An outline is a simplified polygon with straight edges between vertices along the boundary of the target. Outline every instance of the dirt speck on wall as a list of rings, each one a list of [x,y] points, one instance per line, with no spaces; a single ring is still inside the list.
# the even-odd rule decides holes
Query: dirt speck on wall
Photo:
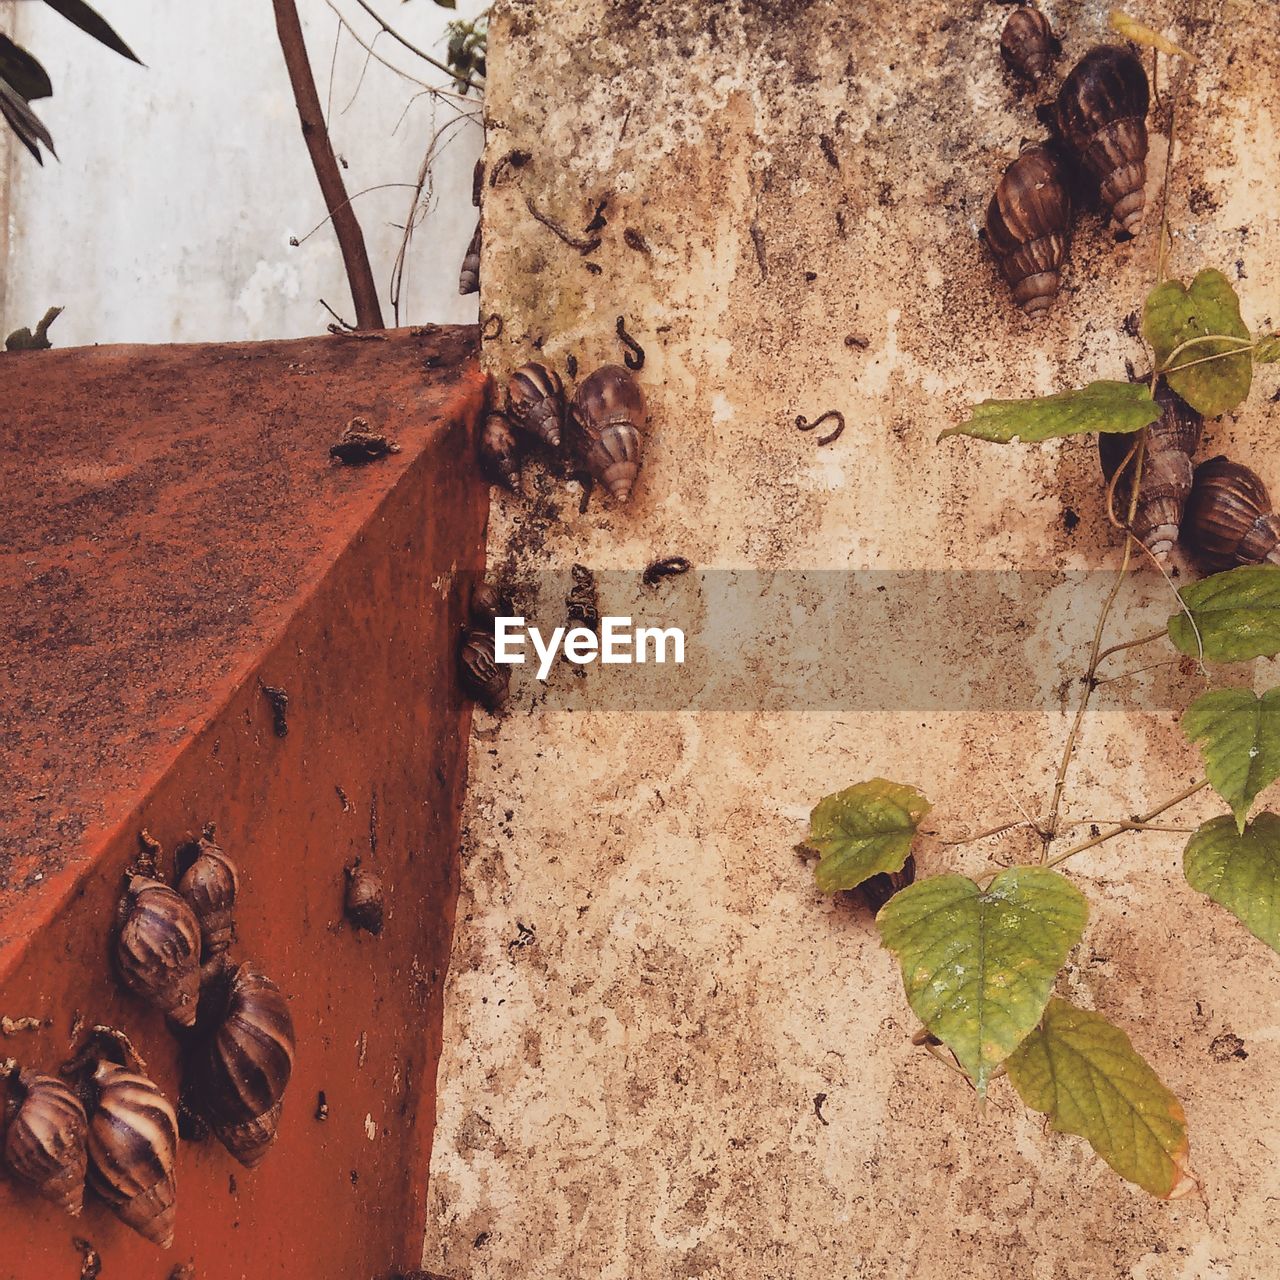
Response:
[[[1118,1022],[1184,1103],[1207,1202],[1158,1203],[1120,1180],[1077,1138],[1050,1134],[1001,1081],[983,1114],[963,1081],[908,1044],[915,1023],[868,915],[821,897],[795,848],[817,797],[875,774],[919,785],[936,805],[917,853],[921,875],[1031,856],[1026,833],[955,849],[942,842],[1046,806],[1099,604],[1064,581],[1026,616],[1024,651],[1061,691],[1052,705],[1017,709],[761,709],[767,667],[742,668],[739,710],[669,707],[641,713],[572,700],[582,678],[561,667],[544,687],[522,670],[501,724],[477,716],[458,935],[449,982],[426,1265],[456,1277],[747,1280],[993,1276],[1056,1280],[1248,1280],[1280,1274],[1274,1205],[1280,1189],[1280,960],[1180,880],[1181,835],[1145,832],[1114,841],[1070,864],[1092,914],[1058,990]],[[1125,323],[1155,280],[1155,217],[1137,240],[1119,244],[1092,211],[1080,220],[1061,297],[1039,326],[1018,314],[977,236],[994,182],[1025,137],[1040,136],[1032,95],[1014,91],[997,53],[1006,7],[994,4],[505,2],[493,16],[482,309],[504,321],[486,356],[499,379],[522,360],[618,362],[617,316],[644,347],[651,425],[645,469],[627,508],[596,494],[580,516],[576,486],[529,467],[525,499],[496,498],[489,559],[539,626],[564,622],[563,585],[574,562],[600,574],[603,613],[654,612],[640,573],[658,555],[683,554],[699,569],[1057,571],[1115,567],[1120,549],[1106,522],[1091,439],[1020,449],[935,438],[977,399],[1044,393],[1149,364]],[[1231,277],[1255,328],[1278,322],[1280,39],[1267,3],[1132,4],[1128,12],[1198,52],[1180,118],[1170,211],[1172,275],[1215,265]],[[1175,794],[1200,773],[1175,714],[1206,682],[1180,672],[1164,693],[1131,706],[1123,681],[1099,691],[1068,781],[1066,822],[1117,819]],[[1206,451],[1232,451],[1276,486],[1274,376],[1261,371],[1249,403],[1210,430]],[[998,680],[991,610],[960,599],[925,667]],[[1126,587],[1109,635],[1128,639],[1164,622],[1169,589],[1145,566]],[[1055,75],[1107,33],[1105,3],[1045,3],[1067,47]],[[793,423],[834,407],[847,417],[845,434],[825,449]],[[578,238],[605,200],[599,247],[584,254],[531,215],[529,202]],[[1167,146],[1155,112],[1147,204],[1157,206]],[[827,655],[856,681],[867,649],[839,647]],[[1175,815],[1188,826],[1217,811],[1205,797]],[[683,678],[716,675],[694,648]],[[699,591],[692,576],[662,590]]]

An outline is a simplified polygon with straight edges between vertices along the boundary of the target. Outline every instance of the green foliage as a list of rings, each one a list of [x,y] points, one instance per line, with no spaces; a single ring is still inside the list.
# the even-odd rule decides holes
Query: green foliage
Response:
[[[446,28],[448,39],[446,60],[455,77],[455,85],[464,95],[477,80],[482,80],[486,73],[487,39],[487,16],[482,15],[473,22],[458,20],[449,23]]]
[[[957,875],[936,876],[902,889],[877,916],[883,945],[898,956],[909,1004],[925,1026],[952,1050],[982,1096],[994,1071],[1039,1022],[1055,977],[1071,948],[1079,941],[1088,913],[1084,897],[1065,877],[1044,867],[1018,866],[1001,871],[984,893],[972,879]]]
[[[820,800],[811,813],[809,845],[822,855],[814,873],[819,890],[829,893],[852,889],[875,874],[902,870],[919,823],[931,807],[927,799],[914,788],[877,778],[850,787]]]
[[[1094,382],[1083,388],[1027,400],[987,400],[974,407],[968,422],[943,430],[941,437],[960,434],[998,443],[1021,442],[1031,443],[1088,432],[1133,433],[1157,420],[1161,412],[1148,387],[1140,383],[1102,380]]]
[[[1202,645],[1204,659],[1217,662],[1235,662],[1280,653],[1280,566],[1241,566],[1180,588],[1179,595],[1191,618],[1181,611],[1169,618],[1168,631],[1173,644],[1184,655],[1199,656]]]
[[[1280,688],[1272,689],[1259,699],[1251,690],[1237,688],[1211,691],[1198,698],[1182,716],[1182,728],[1189,741],[1200,744],[1209,781],[1234,812],[1238,830],[1243,832],[1250,805],[1260,792],[1280,775]]]
[[[1270,334],[1258,339],[1253,350],[1253,359],[1255,363],[1263,364],[1280,362],[1280,334]]]
[[[1199,272],[1188,288],[1177,281],[1167,281],[1152,290],[1145,303],[1142,332],[1155,352],[1157,368],[1174,391],[1206,417],[1215,417],[1234,409],[1248,397],[1252,378],[1251,335],[1241,317],[1239,299],[1227,278],[1215,268]]]
[[[1194,1190],[1197,1184],[1188,1162],[1189,1151],[1184,1112],[1180,1104],[1133,1047],[1127,1035],[1100,1015],[1056,998],[1050,1001],[1041,1023],[1007,1061],[1009,1079],[1028,1108],[1047,1114],[1052,1129],[1082,1136],[1117,1173],[1155,1195],[1175,1199]]]
[[[1184,851],[1184,875],[1193,889],[1203,893],[1237,917],[1248,930],[1274,950],[1280,951],[1280,816],[1264,810],[1240,832],[1233,818],[1226,815],[1207,821],[1193,834]]]

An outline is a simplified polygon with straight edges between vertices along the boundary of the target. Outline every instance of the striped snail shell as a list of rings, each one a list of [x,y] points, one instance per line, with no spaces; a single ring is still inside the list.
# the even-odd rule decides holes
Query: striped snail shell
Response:
[[[498,411],[492,411],[487,414],[479,436],[478,451],[482,469],[488,479],[505,487],[514,492],[518,492],[520,487],[520,450],[518,438],[505,414]]]
[[[1130,530],[1160,561],[1166,561],[1177,539],[1192,486],[1192,458],[1201,440],[1203,417],[1161,382],[1153,395],[1162,412],[1158,420],[1145,429],[1146,437],[1138,495]],[[1109,482],[1134,449],[1138,438],[1132,434],[1099,433],[1098,440],[1099,456],[1104,476]],[[1114,511],[1121,519],[1129,510],[1133,462],[1116,487]]]
[[[1019,5],[1010,15],[1003,28],[1000,41],[1001,54],[1011,71],[1028,80],[1035,81],[1045,74],[1054,58],[1061,48],[1044,13],[1031,5]]]
[[[90,1080],[96,1101],[90,1115],[88,1141],[89,1168],[88,1184],[129,1227],[164,1249],[173,1243],[176,1215],[176,1173],[177,1121],[174,1109],[156,1085],[142,1072],[118,1064],[104,1057],[98,1061]]]
[[[554,450],[560,447],[565,408],[563,385],[559,376],[554,370],[538,363],[529,363],[516,370],[510,377],[508,388],[510,418],[515,426]]]
[[[464,634],[459,652],[459,666],[462,685],[468,696],[479,702],[490,712],[496,712],[507,699],[510,679],[510,667],[496,662],[494,636],[491,626],[487,629],[469,627]]]
[[[295,1049],[294,1028],[285,997],[277,985],[246,962],[227,976],[224,991],[218,991],[214,1027],[197,1053],[196,1081],[200,1104],[220,1141],[240,1163],[251,1169],[260,1162],[275,1139],[285,1090],[291,1076]]]
[[[4,1161],[13,1173],[73,1217],[81,1215],[87,1167],[88,1120],[82,1103],[68,1085],[55,1077],[24,1069],[11,1087],[20,1098],[12,1107],[4,1145]]]
[[[146,876],[132,875],[120,906],[120,921],[115,950],[118,969],[125,986],[184,1027],[194,1026],[199,995],[201,928],[188,902],[167,886]]]
[[[1197,467],[1182,527],[1184,540],[1207,566],[1216,571],[1240,565],[1271,563],[1280,564],[1280,519],[1274,514],[1267,488],[1259,476],[1248,467],[1218,455]]]
[[[580,447],[591,474],[607,488],[614,499],[620,502],[628,500],[640,467],[643,444],[642,429],[647,421],[643,392],[631,373],[620,365],[609,364],[597,369],[579,385],[574,400],[574,417],[580,436]]]
[[[1115,222],[1126,232],[1135,233],[1140,225],[1144,208],[1148,138],[1145,121],[1150,97],[1147,76],[1139,59],[1127,48],[1103,44],[1088,51],[1066,77],[1057,98],[1056,113],[1059,132],[1086,171],[1098,182],[1102,203]]]
[[[459,280],[459,294],[465,296],[479,291],[481,242],[481,223],[478,219],[476,227],[462,263]]]
[[[1006,280],[1012,287],[1015,301],[1030,316],[1048,311],[1059,290],[1061,269],[1066,256],[1072,224],[1072,201],[1065,166],[1055,149],[1034,143],[1023,150],[1004,172],[988,207],[986,218],[986,240]]]
[[[202,968],[207,972],[212,964],[219,964],[234,938],[234,908],[239,886],[238,871],[234,863],[217,844],[205,835],[185,855],[195,854],[178,881],[178,893],[188,903],[200,924]],[[180,849],[178,857],[181,863],[185,853]]]
[[[364,930],[376,937],[382,933],[385,916],[385,896],[381,877],[361,867],[358,863],[346,869],[347,882],[344,903],[344,914],[355,928]]]

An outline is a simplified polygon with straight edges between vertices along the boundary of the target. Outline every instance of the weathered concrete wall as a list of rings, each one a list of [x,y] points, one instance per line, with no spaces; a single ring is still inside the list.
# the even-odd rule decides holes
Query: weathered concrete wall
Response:
[[[37,105],[62,158],[40,167],[19,147],[0,148],[0,236],[0,334],[33,322],[52,304],[67,307],[50,336],[58,346],[113,342],[230,341],[317,334],[329,320],[318,298],[351,320],[350,296],[335,238],[325,227],[297,248],[288,244],[318,224],[326,213],[302,138],[269,4],[250,0],[207,5],[166,4],[163,0],[113,0],[101,9],[148,66],[141,68],[108,52],[42,4],[0,2],[0,26],[39,56],[51,76],[55,96]],[[322,0],[299,3],[321,101],[328,102],[334,146],[346,163],[344,177],[361,219],[388,325],[394,324],[387,291],[412,192],[396,184],[358,196],[366,187],[414,182],[434,132],[457,114],[450,104],[434,107],[421,88],[369,59]],[[433,171],[435,199],[410,248],[400,324],[474,322],[475,300],[457,295],[457,271],[474,226],[470,175],[483,138],[478,118],[449,127]],[[473,17],[485,7],[482,0],[461,0],[455,13],[423,0],[413,5],[383,5],[386,17],[417,45],[441,58],[443,25],[454,16]],[[442,86],[448,79],[383,36],[376,43],[378,54],[419,80]],[[342,12],[367,42],[379,28],[352,3]],[[475,96],[458,108],[479,115]]]
[[[794,848],[818,796],[874,773],[919,784],[935,803],[921,871],[980,870],[991,856],[1028,857],[1028,833],[954,849],[940,841],[1046,806],[1097,604],[1063,588],[1026,616],[1024,653],[1062,687],[1049,708],[979,712],[753,711],[760,673],[738,674],[743,711],[566,709],[579,679],[559,670],[546,690],[519,678],[510,715],[474,735],[462,906],[450,980],[427,1265],[468,1277],[718,1278],[996,1276],[1246,1280],[1280,1269],[1273,1200],[1280,1195],[1280,962],[1179,880],[1180,835],[1147,834],[1114,841],[1073,864],[1093,916],[1060,990],[1118,1020],[1185,1103],[1208,1203],[1158,1204],[1120,1181],[1077,1139],[1049,1135],[1002,1084],[982,1115],[965,1085],[907,1043],[915,1024],[867,915],[821,899]],[[644,344],[653,429],[639,493],[623,511],[597,498],[581,517],[572,486],[530,474],[527,500],[501,499],[489,551],[541,623],[564,622],[564,603],[540,575],[549,567],[609,569],[605,611],[640,608],[640,569],[658,554],[682,553],[700,567],[1049,569],[1117,563],[1118,549],[1103,516],[1091,441],[1020,450],[934,439],[977,398],[1049,391],[1146,362],[1123,323],[1154,279],[1154,235],[1118,246],[1093,217],[1081,224],[1063,298],[1039,329],[1016,314],[976,238],[994,177],[1038,126],[1001,71],[995,42],[1006,10],[993,4],[673,3],[507,0],[496,26],[487,157],[533,153],[488,192],[484,312],[504,317],[488,356],[495,373],[533,355],[617,360],[616,315]],[[1134,0],[1132,12],[1192,43],[1200,54],[1183,114],[1171,206],[1174,274],[1214,264],[1237,276],[1247,315],[1259,325],[1277,313],[1280,56],[1269,4],[1208,2],[1190,28],[1167,0]],[[1069,781],[1068,820],[1117,817],[1177,792],[1199,769],[1169,709],[1127,714],[1124,682],[1100,690]],[[992,678],[992,620],[985,604],[960,607],[929,665]],[[1247,407],[1210,434],[1280,483],[1267,443],[1276,426],[1266,378]],[[1113,636],[1131,637],[1168,613],[1168,590],[1146,569],[1126,589]],[[1104,2],[1047,4],[1073,58],[1104,35]],[[526,196],[578,234],[607,195],[601,247],[585,257],[530,217]],[[849,417],[843,439],[821,451],[792,423],[834,405]],[[1183,703],[1204,681],[1189,675],[1160,690]],[[1152,201],[1167,148],[1158,135],[1152,144]],[[855,682],[865,656],[839,648],[834,653]],[[1189,826],[1215,809],[1208,800],[1176,813]],[[702,589],[692,577],[666,586],[671,598]],[[651,253],[627,247],[625,228],[641,232]],[[1216,1038],[1239,1035],[1246,1058]]]

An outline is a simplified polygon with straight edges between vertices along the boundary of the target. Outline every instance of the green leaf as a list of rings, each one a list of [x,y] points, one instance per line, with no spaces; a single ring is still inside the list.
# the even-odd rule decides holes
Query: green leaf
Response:
[[[1170,639],[1181,653],[1198,657],[1202,642],[1204,658],[1217,662],[1235,662],[1280,653],[1280,565],[1241,566],[1180,588],[1179,595],[1195,623],[1194,630],[1186,613],[1180,612],[1169,618],[1168,625]]]
[[[1193,889],[1204,893],[1238,918],[1248,930],[1274,950],[1280,951],[1280,816],[1264,811],[1240,832],[1233,818],[1226,815],[1207,821],[1193,834],[1184,851],[1184,875]]]
[[[69,21],[109,48],[128,59],[140,63],[139,59],[105,19],[83,0],[44,0],[47,5]]]
[[[1280,362],[1280,334],[1270,334],[1258,339],[1253,350],[1253,359],[1255,363],[1273,363]]]
[[[1021,442],[1031,443],[1088,432],[1133,433],[1157,420],[1162,413],[1146,384],[1104,380],[1094,382],[1083,388],[1027,400],[987,400],[974,407],[968,422],[943,430],[939,438],[960,434],[998,443]]]
[[[1055,977],[1071,948],[1079,941],[1087,916],[1086,900],[1066,878],[1048,868],[1017,865],[1000,873],[985,892],[966,876],[946,875],[923,880],[898,892],[876,916],[884,946],[899,955],[908,1002],[923,1024],[952,1050],[982,1096],[993,1071],[1037,1025],[1045,1006]]]
[[[1232,341],[1197,341],[1179,352],[1170,368],[1165,367],[1172,355],[1185,343],[1212,335],[1249,342],[1251,334],[1241,318],[1239,300],[1227,277],[1214,268],[1200,271],[1187,289],[1178,281],[1167,281],[1150,292],[1144,308],[1143,333],[1155,352],[1156,362],[1171,388],[1205,417],[1215,417],[1230,411],[1246,399],[1252,382],[1252,360],[1249,350]]]
[[[1260,792],[1280,775],[1280,688],[1272,689],[1259,699],[1250,689],[1219,689],[1200,696],[1183,714],[1181,726],[1189,741],[1201,746],[1209,782],[1233,810],[1239,832],[1243,832],[1250,805]]]
[[[40,62],[26,50],[17,45],[6,36],[0,33],[0,77],[7,81],[20,96],[29,102],[33,100],[52,96],[52,86],[48,76]]]
[[[807,843],[822,855],[814,873],[819,890],[829,893],[851,889],[876,874],[902,870],[919,823],[932,806],[916,788],[875,778],[821,799],[811,813],[811,833]]]
[[[1057,998],[1050,1001],[1041,1025],[1027,1037],[1007,1062],[1008,1076],[1027,1107],[1047,1115],[1052,1129],[1082,1136],[1117,1173],[1151,1193],[1166,1199],[1178,1199],[1196,1190],[1198,1182],[1189,1165],[1189,1148],[1183,1107],[1134,1048],[1126,1034],[1099,1015]]]

